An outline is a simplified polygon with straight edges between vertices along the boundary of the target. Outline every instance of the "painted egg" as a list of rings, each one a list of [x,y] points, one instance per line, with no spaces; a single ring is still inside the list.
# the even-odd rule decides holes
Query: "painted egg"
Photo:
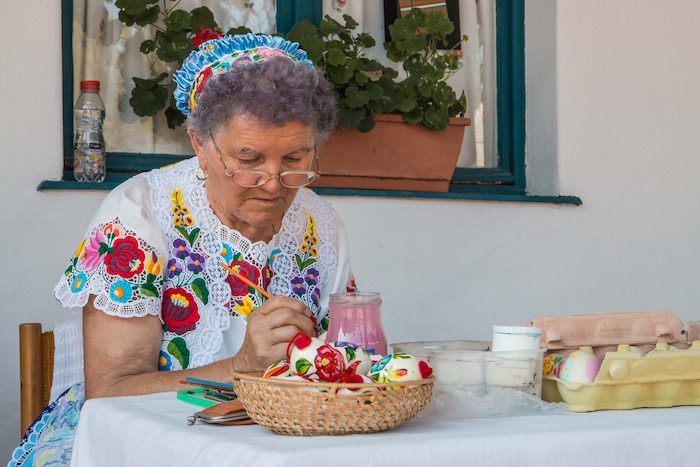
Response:
[[[372,366],[368,375],[372,379],[377,382],[390,382],[418,380],[429,377],[432,373],[432,369],[423,361],[414,356],[404,353],[394,353],[386,356]]]
[[[368,353],[361,347],[355,344],[344,342],[336,342],[331,345],[340,353],[343,358],[345,366],[345,373],[352,374],[367,375],[372,365],[371,359]]]
[[[346,374],[337,382],[344,383],[375,383],[375,381],[369,377],[361,374]],[[376,387],[364,387],[350,388],[345,387],[337,389],[337,394],[342,395],[357,395],[370,392],[376,391],[379,389]]]
[[[298,374],[293,374],[289,375],[280,375],[273,378],[286,381],[292,381],[305,382],[310,383],[319,382],[319,378],[315,374],[310,376],[306,376]],[[327,392],[329,388],[321,386],[320,387],[308,385],[310,386],[296,387],[296,390],[300,391],[311,392]]]
[[[288,353],[292,372],[306,376],[310,376],[316,374],[321,380],[330,382],[336,381],[343,375],[345,368],[343,357],[340,352],[332,346],[317,338],[307,336],[302,334],[291,341],[288,348]]]
[[[559,376],[561,380],[585,384],[594,382],[600,368],[600,362],[593,352],[591,346],[582,346],[580,349],[571,353],[564,362],[561,368]]]
[[[545,356],[543,360],[543,375],[548,375],[559,376],[562,365],[564,361],[564,358],[561,354],[556,353]]]
[[[288,376],[292,374],[288,360],[283,360],[271,365],[263,372],[262,377],[267,378],[273,377]]]

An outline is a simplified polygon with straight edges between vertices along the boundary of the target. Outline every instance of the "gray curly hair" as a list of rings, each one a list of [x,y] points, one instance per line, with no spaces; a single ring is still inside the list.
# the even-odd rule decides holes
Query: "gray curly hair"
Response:
[[[321,73],[307,65],[284,58],[272,58],[258,63],[234,66],[227,72],[216,75],[209,79],[195,109],[187,118],[186,127],[193,131],[198,141],[208,143],[208,133],[220,134],[235,116],[250,115],[266,125],[277,127],[296,121],[312,127],[317,149],[324,143],[336,125],[335,95],[332,86]]]

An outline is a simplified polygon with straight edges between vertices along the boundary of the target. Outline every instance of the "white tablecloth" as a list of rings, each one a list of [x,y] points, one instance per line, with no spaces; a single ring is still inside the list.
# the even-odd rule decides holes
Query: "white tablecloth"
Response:
[[[373,434],[330,437],[301,437],[277,435],[259,426],[214,426],[199,423],[193,426],[186,425],[186,417],[197,411],[197,407],[177,400],[174,392],[143,396],[88,400],[82,409],[71,466],[191,466],[196,465],[215,466],[230,465],[253,466],[405,466],[613,466],[700,466],[700,407],[679,407],[664,409],[640,409],[625,411],[604,411],[589,413],[432,421],[416,418],[393,430]]]

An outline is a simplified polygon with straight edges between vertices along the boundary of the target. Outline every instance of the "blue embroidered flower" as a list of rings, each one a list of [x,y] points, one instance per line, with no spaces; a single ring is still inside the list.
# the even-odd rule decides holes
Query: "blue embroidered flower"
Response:
[[[182,266],[179,263],[175,258],[171,258],[173,259],[170,259],[167,266],[168,276],[171,279],[180,274],[183,270]]]
[[[317,287],[316,290],[315,288],[311,294],[312,305],[313,304],[317,309],[319,305],[320,296],[320,292]]]
[[[158,365],[158,369],[161,371],[168,371],[171,369],[172,365],[172,361],[170,355],[162,350],[160,352]]]
[[[307,269],[305,275],[305,280],[307,284],[311,285],[315,285],[318,283],[318,279],[319,271],[316,269],[312,267],[312,268]]]
[[[71,292],[73,293],[77,293],[81,292],[85,285],[88,279],[86,274],[84,273],[80,273],[75,276],[71,285]]]
[[[202,255],[195,253],[190,253],[187,262],[187,268],[196,274],[202,271],[205,265],[205,259]]]
[[[220,254],[227,264],[230,263],[233,258],[233,252],[232,248],[229,244],[225,243],[223,243],[223,248]]]
[[[299,277],[294,277],[296,278],[291,279],[290,283],[292,287],[292,291],[297,295],[301,297],[303,295],[306,293],[306,287],[305,283],[303,279]]]
[[[189,250],[188,245],[183,239],[177,239],[173,241],[173,248],[172,252],[175,257],[183,259],[191,254]]]
[[[132,285],[127,281],[123,279],[117,279],[110,287],[110,299],[116,302],[121,303],[127,303],[133,294]]]

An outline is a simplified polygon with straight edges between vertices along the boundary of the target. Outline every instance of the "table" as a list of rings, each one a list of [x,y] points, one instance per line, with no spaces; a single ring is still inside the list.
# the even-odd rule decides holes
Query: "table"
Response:
[[[416,418],[390,431],[364,435],[305,437],[277,435],[259,426],[217,426],[202,424],[187,426],[186,417],[197,411],[197,407],[177,400],[175,393],[88,400],[82,409],[71,466],[167,465],[172,466],[212,465],[275,466],[434,466],[664,466],[700,465],[700,406],[620,411],[452,420],[433,420]]]

